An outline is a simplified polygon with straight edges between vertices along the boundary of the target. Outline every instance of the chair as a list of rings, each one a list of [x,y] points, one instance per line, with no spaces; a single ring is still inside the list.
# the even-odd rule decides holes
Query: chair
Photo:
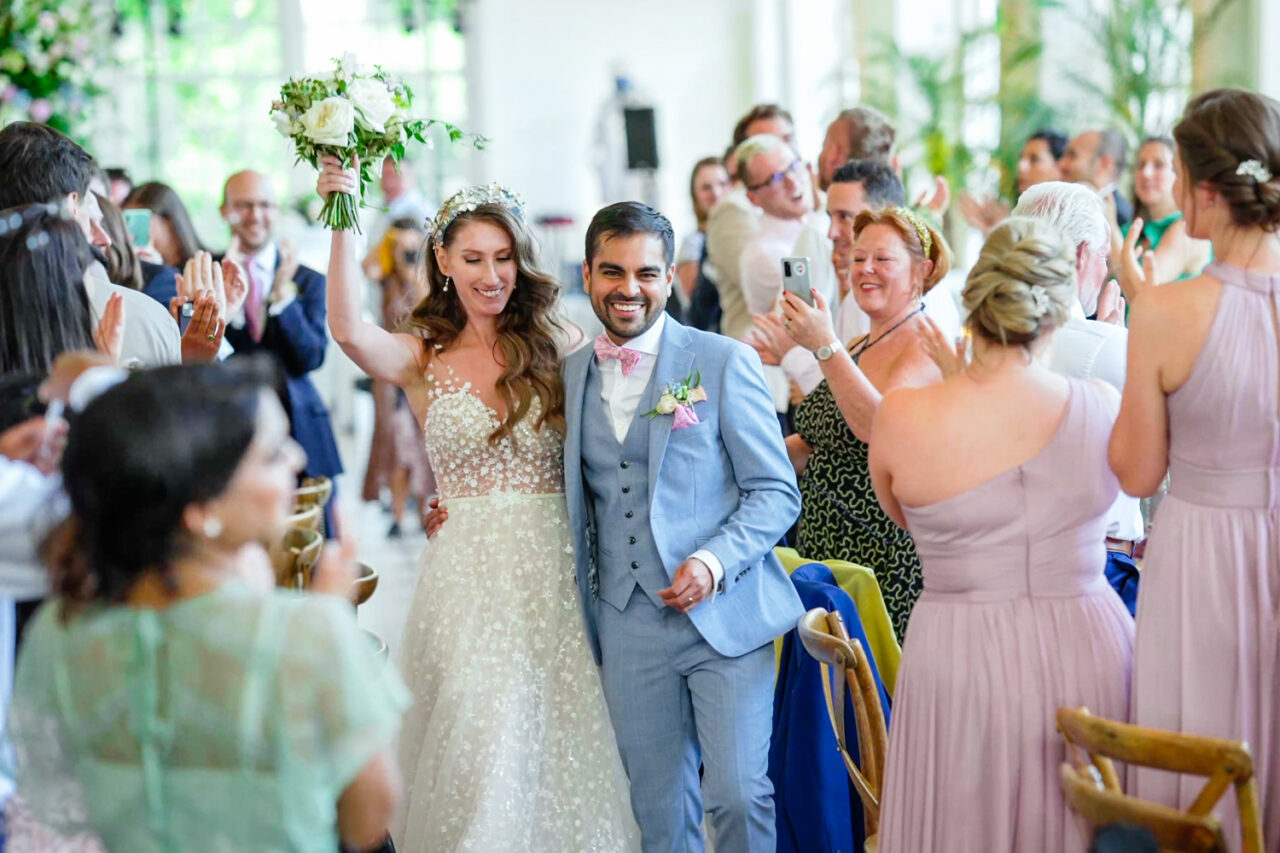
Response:
[[[286,519],[286,529],[305,529],[320,532],[321,523],[323,519],[323,506],[317,504],[297,511]]]
[[[1223,739],[1145,728],[1095,717],[1086,709],[1058,708],[1057,724],[1066,742],[1071,763],[1071,787],[1067,788],[1067,775],[1064,767],[1064,786],[1070,805],[1091,827],[1098,825],[1093,821],[1123,807],[1128,819],[1150,828],[1162,846],[1180,850],[1224,850],[1221,825],[1210,812],[1230,787],[1235,788],[1239,813],[1243,853],[1262,853],[1263,845],[1256,779],[1253,775],[1252,760],[1247,744]],[[1207,782],[1190,807],[1184,812],[1124,795],[1112,759],[1131,765],[1155,768],[1177,773],[1207,777]]]
[[[333,483],[330,478],[322,476],[314,478],[305,478],[300,487],[295,490],[294,497],[294,504],[296,509],[303,509],[318,505],[322,508],[328,504],[333,492]]]
[[[887,749],[887,731],[880,699],[865,651],[859,641],[851,642],[840,613],[831,613],[821,608],[814,608],[802,616],[797,626],[797,633],[807,652],[821,664],[824,695],[836,740],[850,778],[863,803],[868,850],[874,850],[879,818],[879,807]],[[854,709],[861,769],[853,760],[847,747],[844,692],[847,684]],[[833,688],[831,673],[832,668],[840,670]]]
[[[831,570],[838,585],[848,593],[856,606],[870,645],[869,652],[875,661],[887,694],[893,696],[901,654],[901,648],[893,628],[875,575],[869,568],[838,560],[821,561]],[[789,575],[800,566],[813,561],[800,556],[796,549],[777,547],[773,550]]]
[[[1192,816],[1160,804],[1144,801],[1108,789],[1097,767],[1090,764],[1077,768],[1064,761],[1060,772],[1061,782],[1069,807],[1083,819],[1091,831],[1109,824],[1121,822],[1142,826],[1152,833],[1160,850],[1209,852],[1228,851],[1220,822],[1214,815]]]
[[[379,578],[378,572],[370,566],[361,562],[356,563],[360,575],[352,583],[355,592],[354,603],[356,607],[366,602],[373,594],[377,587]]]
[[[325,540],[317,530],[303,528],[296,528],[286,531],[285,536],[268,549],[277,586],[294,589],[306,589],[310,584],[312,569],[317,561]]]

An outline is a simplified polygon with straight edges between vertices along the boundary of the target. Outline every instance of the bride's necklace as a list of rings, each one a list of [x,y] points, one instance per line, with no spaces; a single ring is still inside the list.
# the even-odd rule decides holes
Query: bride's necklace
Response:
[[[916,308],[875,338],[867,342],[860,346],[856,353],[852,353],[855,359],[862,355],[873,346],[881,341],[917,314],[921,313],[924,309],[924,304],[920,303]]]

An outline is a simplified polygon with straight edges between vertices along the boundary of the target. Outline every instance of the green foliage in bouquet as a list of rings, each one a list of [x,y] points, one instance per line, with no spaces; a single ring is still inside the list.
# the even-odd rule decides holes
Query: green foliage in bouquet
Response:
[[[99,91],[94,78],[104,59],[103,49],[110,26],[110,16],[103,13],[103,5],[95,0],[9,0],[0,4],[0,125],[10,120],[28,120],[48,124],[63,132],[70,132],[83,116],[92,98]]]
[[[280,98],[272,104],[271,117],[280,133],[295,143],[297,162],[306,161],[316,168],[323,155],[335,155],[346,166],[359,162],[360,199],[345,193],[330,193],[321,212],[320,221],[332,230],[360,230],[358,210],[363,205],[364,191],[387,156],[397,163],[403,158],[410,140],[432,146],[426,132],[433,124],[443,127],[452,143],[469,136],[451,123],[435,119],[419,119],[411,116],[412,91],[379,67],[361,67],[350,53],[337,60],[332,74],[289,80],[282,88]],[[484,137],[470,135],[477,148],[483,148]]]

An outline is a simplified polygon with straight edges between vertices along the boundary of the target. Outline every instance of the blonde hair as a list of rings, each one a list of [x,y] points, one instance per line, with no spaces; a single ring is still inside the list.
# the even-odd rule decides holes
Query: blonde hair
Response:
[[[855,241],[866,228],[875,225],[885,225],[894,229],[903,241],[915,265],[929,259],[933,264],[933,268],[924,280],[922,294],[929,292],[951,269],[951,252],[942,235],[918,215],[899,207],[884,207],[886,208],[864,210],[855,217],[853,232]],[[930,245],[926,255],[920,233],[921,226],[928,236]]]
[[[1075,248],[1059,230],[1045,221],[1029,217],[1012,217],[991,231],[968,278],[962,295],[968,316],[967,324],[973,333],[1004,345],[1027,345],[1039,338],[1048,329],[1059,326],[1069,319],[1071,305],[1077,297]]]
[[[750,163],[753,158],[762,154],[787,146],[786,142],[779,137],[771,134],[757,134],[746,139],[736,147],[735,152],[737,177],[745,187],[750,184]]]

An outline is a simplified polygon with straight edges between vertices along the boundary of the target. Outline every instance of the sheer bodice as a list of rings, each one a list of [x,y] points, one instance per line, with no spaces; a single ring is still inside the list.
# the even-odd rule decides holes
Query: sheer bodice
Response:
[[[505,437],[495,444],[490,443],[489,436],[500,423],[499,415],[481,399],[470,382],[460,380],[449,366],[436,362],[425,376],[430,389],[424,430],[430,464],[443,498],[464,498],[506,493],[527,494],[563,493],[563,435],[546,425],[540,430],[536,426],[542,411],[540,400],[535,396],[528,413],[514,428],[514,436]]]

